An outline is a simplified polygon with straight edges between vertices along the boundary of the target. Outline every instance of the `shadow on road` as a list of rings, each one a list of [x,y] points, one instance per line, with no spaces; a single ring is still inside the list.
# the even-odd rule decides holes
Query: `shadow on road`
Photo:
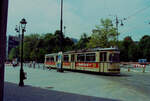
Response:
[[[18,87],[18,85],[13,83],[5,82],[4,95],[4,101],[119,101],[121,100],[110,99],[97,97],[81,95],[77,94],[63,92],[51,90],[49,90],[41,88],[29,86],[22,87]]]
[[[87,71],[77,70],[73,70],[65,69],[64,73],[68,73],[69,71],[74,72],[82,73],[86,74],[97,75],[105,76],[118,77],[129,77],[133,75],[123,73],[117,74],[105,73],[101,72],[97,72]]]

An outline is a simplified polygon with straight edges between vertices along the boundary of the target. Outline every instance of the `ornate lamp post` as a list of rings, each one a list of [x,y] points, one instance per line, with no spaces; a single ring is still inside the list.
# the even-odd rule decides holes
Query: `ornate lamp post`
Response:
[[[117,15],[113,16],[114,15],[108,15],[111,16],[115,17],[115,21],[114,19],[116,26],[116,32],[117,30],[116,34],[117,44],[117,49],[119,45],[119,40],[118,35],[119,37],[118,29],[120,26],[124,26],[123,21],[127,19],[126,18],[120,19],[119,19]]]
[[[123,24],[123,20],[124,20],[126,19],[121,20],[123,19],[118,19],[117,15],[116,18],[116,23],[115,21],[116,25],[117,35],[117,49],[119,44],[118,43],[119,41],[118,36],[119,32],[118,34],[118,28],[120,22],[120,26],[121,26],[125,25]]]
[[[21,39],[20,36],[20,23],[18,27],[18,25],[16,25],[15,30],[18,34],[19,40]]]
[[[25,30],[26,32],[25,28],[27,23],[25,19],[23,18],[20,22],[22,31],[21,42],[21,61],[20,74],[20,79],[19,86],[22,86],[20,87],[24,86],[24,81],[22,80],[26,79],[25,74],[23,68],[23,46],[24,34]]]
[[[21,42],[20,29],[20,23],[18,27],[16,24],[15,30],[18,34],[19,42],[19,46]],[[19,52],[21,53],[21,48],[19,48]],[[19,58],[19,63],[20,61],[20,56]],[[20,47],[21,47],[21,46],[20,45]]]

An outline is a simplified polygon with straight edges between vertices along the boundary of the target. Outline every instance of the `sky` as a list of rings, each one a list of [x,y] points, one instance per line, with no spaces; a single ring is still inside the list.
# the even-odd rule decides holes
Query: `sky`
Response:
[[[92,32],[92,29],[94,29],[96,25],[100,25],[100,19],[104,19],[108,18],[112,20],[115,25],[115,17],[117,16],[120,20],[126,18],[128,19],[123,21],[124,25],[125,26],[119,26],[119,30],[120,34],[119,39],[121,40],[126,36],[130,36],[136,41],[140,40],[140,38],[144,35],[150,35],[150,23],[149,25],[150,19],[150,0],[64,0],[63,19],[63,25],[67,27],[66,28],[64,32],[65,36],[71,37],[79,39],[83,33],[87,33],[88,36],[90,36]],[[27,21],[25,36],[26,35],[37,33],[41,34],[50,33],[54,33],[55,31],[60,29],[60,1],[62,0],[9,0],[8,17],[7,35],[17,35],[17,34],[14,29],[15,29],[16,25],[18,25],[22,18],[25,18]]]

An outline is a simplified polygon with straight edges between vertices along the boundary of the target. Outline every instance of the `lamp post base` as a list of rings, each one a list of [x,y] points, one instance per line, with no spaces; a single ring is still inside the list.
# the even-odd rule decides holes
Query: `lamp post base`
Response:
[[[64,72],[64,70],[62,69],[57,69],[57,72]]]
[[[23,82],[24,78],[24,72],[22,67],[20,70],[20,78],[19,85],[20,87],[24,86],[24,80]]]
[[[20,87],[23,87],[24,86],[24,82],[22,81],[20,81],[19,84]]]

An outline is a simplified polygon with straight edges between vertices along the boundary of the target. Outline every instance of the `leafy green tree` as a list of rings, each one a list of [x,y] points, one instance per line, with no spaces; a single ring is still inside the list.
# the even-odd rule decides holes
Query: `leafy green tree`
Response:
[[[80,40],[78,42],[75,47],[77,48],[75,49],[83,49],[87,48],[87,45],[90,39],[90,37],[88,37],[86,33],[83,33],[81,36]]]
[[[13,58],[19,58],[19,47],[15,47],[17,48],[12,48],[9,54],[9,58],[8,56],[9,60],[13,60]]]
[[[150,36],[146,35],[142,37],[139,43],[139,50],[140,58],[144,58],[148,59],[149,62],[150,60]]]
[[[52,33],[40,34],[36,34],[38,33],[28,35],[24,37],[24,44],[23,46],[24,50],[23,50],[24,52],[23,57],[24,61],[32,61],[43,62],[44,60],[44,58],[45,54],[56,53],[60,51],[66,52],[65,51],[73,50],[75,46],[74,47],[74,43],[71,38],[67,37],[64,36],[63,33],[62,33],[58,30],[56,30],[54,34]],[[15,57],[19,57],[19,49],[20,47],[13,49],[9,55],[10,59],[14,58]]]
[[[123,61],[128,61],[126,62],[131,61],[137,61],[138,55],[139,57],[138,52],[138,47],[135,42],[134,42],[130,36],[126,36],[128,37],[125,37],[123,41],[121,42],[119,46],[120,52],[120,60]]]
[[[48,33],[44,35],[43,42],[42,41],[43,45],[43,46],[45,49],[46,53],[56,52],[54,51],[53,51],[55,46],[56,48],[57,46],[57,42],[56,44],[57,39],[56,36],[51,33]]]
[[[91,38],[88,44],[88,47],[91,48],[97,47],[101,47],[105,48],[106,47],[115,46],[116,44],[116,36],[117,34],[115,26],[114,28],[112,22],[110,19],[101,19],[101,25],[97,25],[96,28],[97,29],[93,29]]]
[[[73,40],[70,39],[72,38],[66,37],[63,43],[64,43],[64,51],[67,51],[75,49],[74,48],[74,44]]]

